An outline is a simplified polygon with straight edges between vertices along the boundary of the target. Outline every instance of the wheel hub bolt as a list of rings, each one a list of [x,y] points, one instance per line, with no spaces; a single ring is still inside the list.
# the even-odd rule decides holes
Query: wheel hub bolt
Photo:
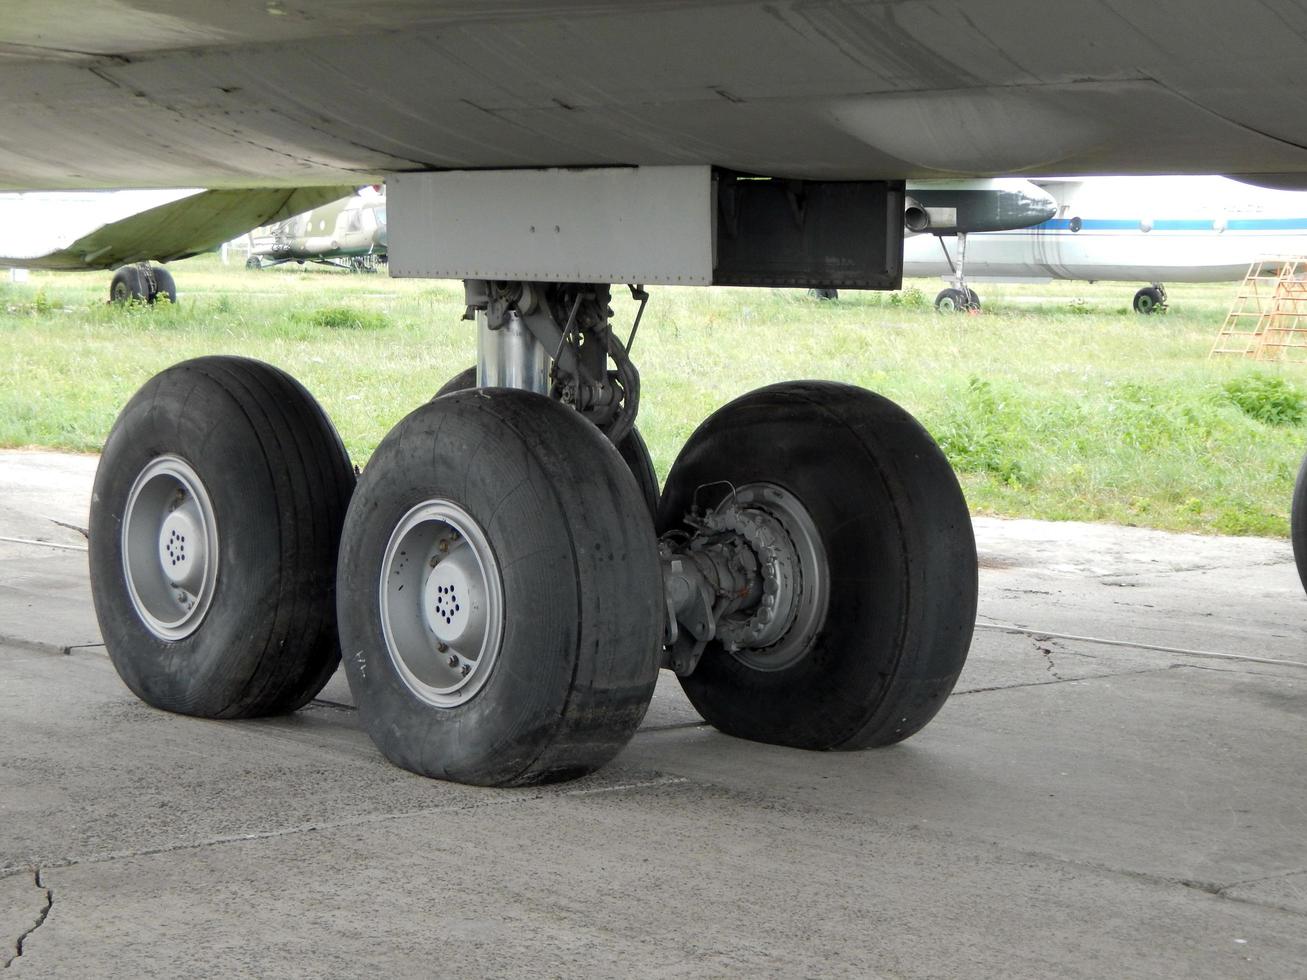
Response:
[[[459,657],[455,654],[451,654],[451,655],[448,659],[448,663],[449,667],[454,668],[459,667],[460,663]]]

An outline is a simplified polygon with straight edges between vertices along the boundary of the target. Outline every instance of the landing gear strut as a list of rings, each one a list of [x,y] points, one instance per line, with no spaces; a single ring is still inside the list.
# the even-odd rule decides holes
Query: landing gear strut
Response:
[[[942,235],[939,239],[941,246],[954,272],[953,284],[940,292],[935,299],[935,306],[938,311],[945,313],[963,312],[980,309],[980,300],[977,294],[967,286],[964,273],[967,233],[959,231],[956,236],[958,241],[957,261],[954,263],[944,247]]]

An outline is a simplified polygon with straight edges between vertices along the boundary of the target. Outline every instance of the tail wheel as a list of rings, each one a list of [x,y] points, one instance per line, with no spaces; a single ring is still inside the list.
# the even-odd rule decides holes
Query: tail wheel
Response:
[[[451,393],[423,405],[403,420],[379,446],[361,479],[347,518],[340,552],[338,614],[347,674],[365,728],[387,759],[418,774],[482,785],[521,785],[577,777],[602,766],[626,744],[645,713],[657,678],[662,628],[660,565],[650,517],[626,465],[602,434],[573,411],[540,395],[505,388]]]
[[[235,357],[205,357],[175,365],[151,379],[127,404],[108,437],[96,476],[90,516],[89,557],[95,610],[109,654],[125,683],[144,701],[159,708],[202,717],[250,717],[294,710],[315,696],[340,661],[334,614],[334,574],[339,535],[355,478],[348,457],[328,418],[306,390],[286,374],[261,362]]]
[[[634,477],[651,515],[655,515],[658,507],[660,489],[656,473],[646,444],[638,430],[634,426],[616,447]],[[437,391],[436,398],[451,392],[476,388],[476,367],[470,367],[452,378]]]
[[[1307,456],[1305,456],[1297,478],[1292,504],[1291,525],[1292,546],[1299,575],[1305,590],[1307,587]]]
[[[693,531],[684,518],[696,508],[715,507],[750,543],[767,573],[761,614],[719,630],[693,672],[681,680],[686,693],[705,719],[726,733],[759,741],[813,749],[850,749],[898,742],[922,728],[942,706],[964,665],[973,629],[977,598],[977,562],[970,517],[954,472],[927,432],[902,408],[864,389],[832,383],[798,382],[771,386],[743,396],[714,413],[692,436],[670,472],[659,508],[659,532]]]

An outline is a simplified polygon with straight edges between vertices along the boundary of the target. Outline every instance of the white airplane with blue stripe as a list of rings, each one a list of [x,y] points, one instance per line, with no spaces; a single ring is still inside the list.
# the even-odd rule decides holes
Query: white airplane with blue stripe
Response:
[[[952,232],[916,235],[905,240],[904,275],[916,277],[945,276],[953,282],[936,299],[941,308],[959,308],[979,302],[964,280],[1043,281],[1059,280],[1145,282],[1133,298],[1135,311],[1149,313],[1166,308],[1166,282],[1221,282],[1241,279],[1259,257],[1307,255],[1307,192],[1269,189],[1215,176],[1178,176],[1170,177],[1103,177],[1033,181],[1054,197],[1057,215],[1032,227],[957,235]],[[967,273],[960,284],[959,266]]]

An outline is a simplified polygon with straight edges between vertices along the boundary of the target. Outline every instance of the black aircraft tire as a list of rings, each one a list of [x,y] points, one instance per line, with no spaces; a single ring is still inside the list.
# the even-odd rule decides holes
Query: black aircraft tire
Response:
[[[1162,291],[1150,286],[1139,289],[1133,299],[1133,308],[1136,313],[1143,315],[1154,314],[1165,307],[1165,297]]]
[[[250,255],[245,262],[245,268],[252,271],[257,271],[262,269],[262,261],[258,256]]]
[[[973,630],[977,600],[977,561],[970,515],[953,470],[928,433],[902,407],[863,389],[836,383],[796,382],[770,386],[740,397],[713,414],[692,435],[670,472],[659,509],[659,533],[686,529],[682,519],[695,501],[711,506],[732,490],[768,483],[790,493],[806,507],[826,554],[828,594],[825,616],[797,660],[763,670],[710,641],[696,670],[681,681],[690,700],[706,720],[728,735],[807,749],[853,749],[895,743],[920,730],[944,704],[965,662]]]
[[[968,302],[967,297],[960,290],[950,287],[938,292],[934,302],[935,308],[942,313],[954,313],[963,312]]]
[[[969,288],[966,291],[967,301],[969,308],[977,310],[981,309],[981,302],[977,293],[973,290]]]
[[[155,294],[150,298],[150,302],[154,302],[161,296],[166,297],[169,302],[175,304],[177,299],[175,281],[168,270],[159,266],[154,266],[153,271],[156,287]]]
[[[117,303],[127,303],[133,300],[148,301],[147,291],[140,270],[135,266],[125,266],[115,271],[111,281],[110,292],[110,301]]]
[[[632,737],[652,697],[661,656],[662,582],[656,540],[634,480],[603,435],[571,409],[537,394],[507,388],[449,393],[414,410],[385,437],[362,476],[346,520],[339,561],[338,613],[345,667],[363,726],[389,761],[422,775],[479,785],[525,785],[584,776],[609,761]]]
[[[657,512],[660,490],[656,473],[646,444],[638,430],[634,427],[617,447],[620,454],[627,464],[638,485],[652,517]],[[434,397],[438,398],[450,392],[470,389],[476,387],[476,367],[470,367],[452,378],[439,389]]]
[[[1292,503],[1291,520],[1291,535],[1293,550],[1298,571],[1303,587],[1307,591],[1307,456],[1305,456],[1298,474]]]
[[[339,534],[355,479],[348,455],[326,415],[306,390],[286,373],[258,361],[232,357],[203,357],[175,365],[152,378],[126,405],[109,434],[95,480],[90,516],[89,559],[95,610],[109,655],[126,685],[148,704],[170,711],[209,718],[253,717],[295,710],[315,696],[340,660],[335,624],[334,581]],[[193,581],[196,611],[189,620],[169,626],[186,607],[169,605],[180,593],[186,567],[205,571]],[[160,556],[176,534],[182,570],[164,568]],[[185,525],[169,531],[169,522],[185,511],[195,532],[188,543]]]

